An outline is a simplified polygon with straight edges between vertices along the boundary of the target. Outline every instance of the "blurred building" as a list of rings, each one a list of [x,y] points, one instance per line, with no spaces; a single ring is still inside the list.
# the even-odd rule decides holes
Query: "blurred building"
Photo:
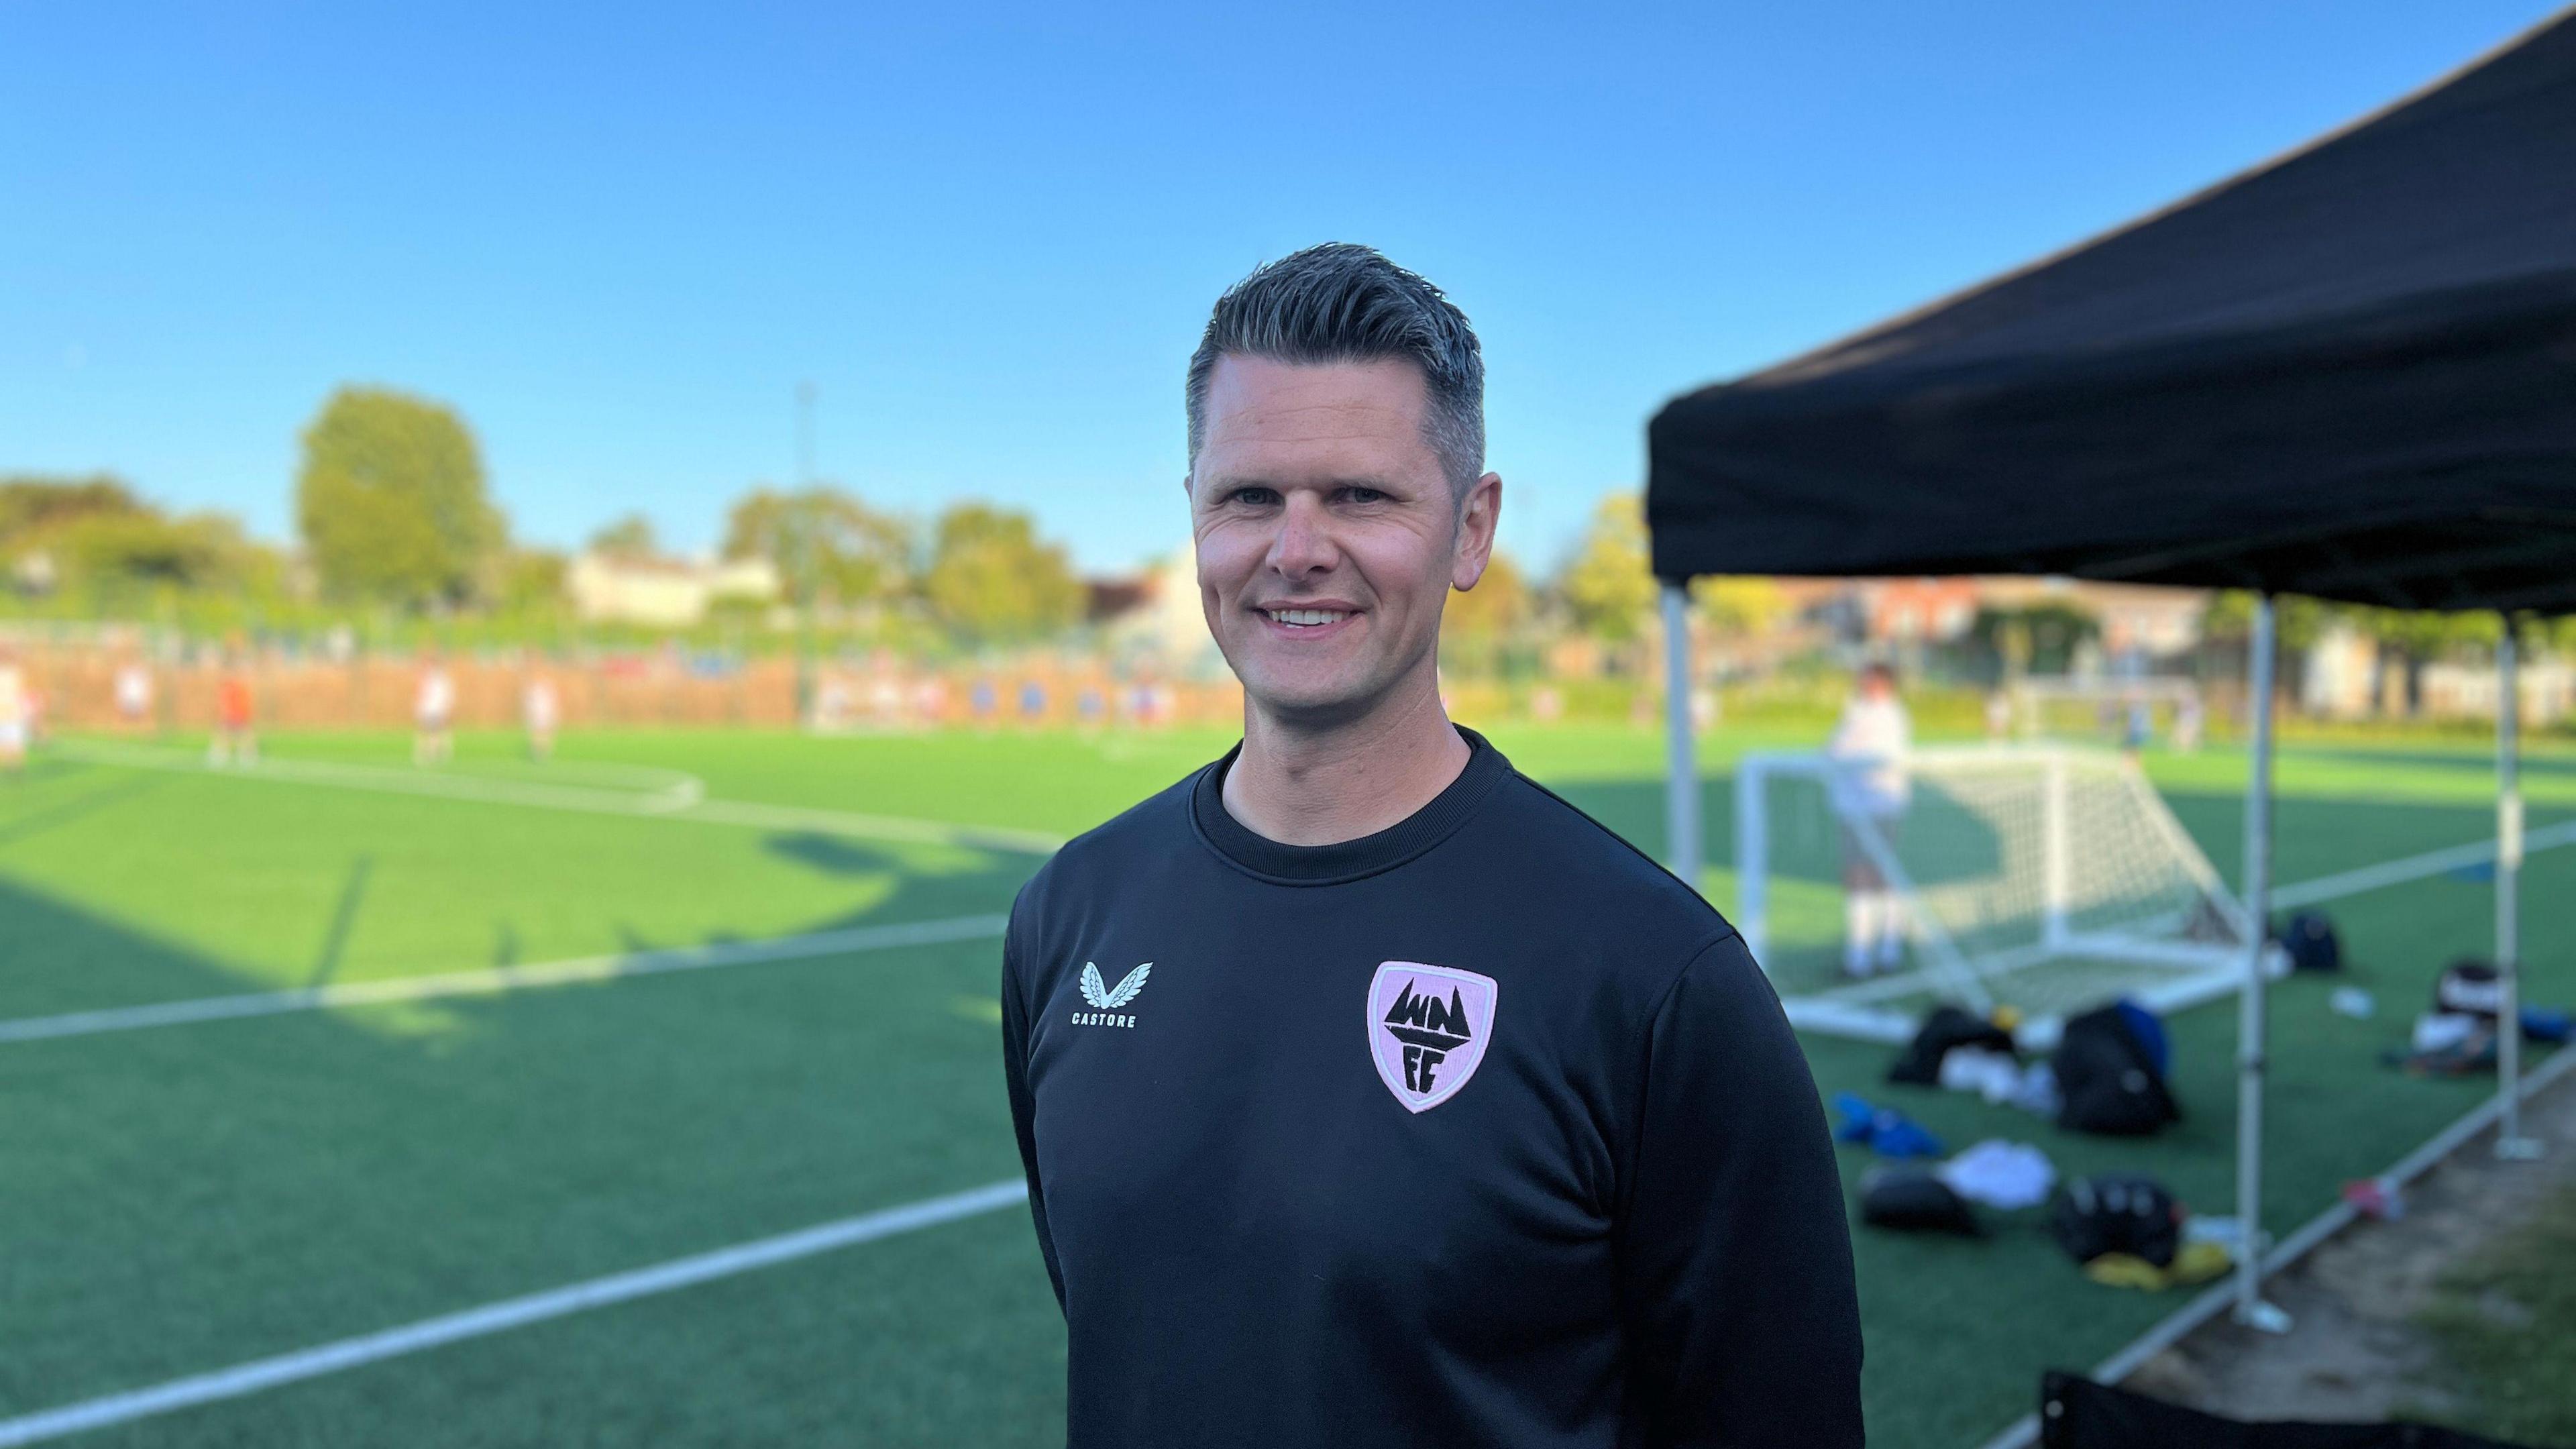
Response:
[[[1225,664],[1207,627],[1199,595],[1194,552],[1185,545],[1154,561],[1136,575],[1089,583],[1091,615],[1107,654],[1118,664],[1187,679],[1214,678],[1225,673]]]
[[[767,606],[780,600],[783,585],[776,567],[764,559],[732,560],[617,557],[587,551],[571,561],[565,581],[578,618],[587,623],[614,622],[656,627],[688,627],[703,621],[712,606],[723,601]]]

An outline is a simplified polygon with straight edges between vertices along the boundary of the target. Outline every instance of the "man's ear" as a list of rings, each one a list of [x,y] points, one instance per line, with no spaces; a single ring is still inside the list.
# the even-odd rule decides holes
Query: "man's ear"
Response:
[[[1475,481],[1460,502],[1452,567],[1452,587],[1463,591],[1472,589],[1482,576],[1490,560],[1498,523],[1502,481],[1497,473],[1488,472]]]

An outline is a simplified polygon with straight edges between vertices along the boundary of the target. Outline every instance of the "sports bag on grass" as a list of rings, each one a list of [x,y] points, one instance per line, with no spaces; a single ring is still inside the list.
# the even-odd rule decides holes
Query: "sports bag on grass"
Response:
[[[2066,1022],[2052,1064],[2062,1100],[2058,1124],[2071,1130],[2108,1135],[2149,1135],[2180,1119],[2180,1111],[2167,1086],[2155,1044],[2143,1040],[2128,1011],[2117,1005],[2082,1014]]]

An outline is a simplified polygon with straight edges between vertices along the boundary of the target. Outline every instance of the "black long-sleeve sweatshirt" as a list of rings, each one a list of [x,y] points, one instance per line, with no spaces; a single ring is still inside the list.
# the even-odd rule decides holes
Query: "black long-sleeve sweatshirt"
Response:
[[[1678,881],[1464,731],[1472,759],[1442,795],[1388,831],[1328,847],[1289,847],[1254,834],[1225,812],[1219,791],[1232,754],[1070,844],[1022,890],[1006,940],[1002,999],[1007,1080],[1040,1243],[1068,1324],[1071,1449],[1423,1449],[1427,1446],[1859,1446],[1860,1337],[1845,1214],[1819,1098],[1775,997],[1731,926]]]

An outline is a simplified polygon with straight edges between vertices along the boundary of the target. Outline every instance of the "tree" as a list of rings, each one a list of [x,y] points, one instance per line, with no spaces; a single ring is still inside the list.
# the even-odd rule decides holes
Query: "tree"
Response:
[[[2351,610],[2310,597],[2278,594],[2275,598],[2275,626],[2278,645],[2284,650],[2303,651],[2313,646],[2330,626],[2349,617]],[[2205,637],[2235,642],[2249,638],[2255,593],[2230,589],[2214,595],[2203,612],[2200,628]]]
[[[766,559],[776,568],[791,601],[802,607],[817,602],[848,605],[883,601],[901,594],[911,584],[913,539],[903,520],[873,511],[848,493],[825,484],[794,493],[755,488],[736,502],[730,512],[722,551],[729,559]]]
[[[1576,554],[1561,576],[1559,590],[1578,628],[1607,643],[1625,644],[1643,636],[1645,620],[1655,606],[1659,590],[1651,569],[1641,501],[1636,494],[1622,492],[1602,499]]]
[[[461,602],[470,597],[505,536],[501,517],[486,498],[485,473],[474,440],[458,414],[443,405],[385,389],[344,387],[334,393],[302,436],[303,456],[297,495],[298,526],[326,590],[335,596],[415,606]]]
[[[1518,566],[1499,549],[1490,556],[1485,571],[1473,589],[1449,595],[1443,618],[1443,635],[1491,643],[1503,639],[1525,626],[1533,614],[1533,601],[1528,583]]]
[[[2383,666],[2392,654],[2404,671],[2404,705],[2407,716],[2420,715],[2423,702],[2423,672],[2426,665],[2441,657],[2479,646],[2492,647],[2501,637],[2501,620],[2489,612],[2453,613],[2383,609],[2354,610],[2352,624],[2376,642]],[[2374,699],[2385,699],[2385,690],[2376,690]]]
[[[649,518],[640,512],[629,512],[610,524],[595,532],[587,545],[591,552],[619,562],[640,562],[653,560],[661,555],[655,530]]]
[[[562,554],[549,550],[513,548],[504,552],[497,568],[496,602],[504,611],[521,615],[543,615],[559,612],[565,607],[569,563]]]
[[[114,593],[136,587],[168,585],[184,589],[216,588],[239,579],[249,567],[254,548],[232,520],[211,514],[172,519],[153,511],[94,513],[73,520],[52,536],[65,583],[100,593]]]
[[[2069,601],[2043,600],[2020,607],[1979,606],[1968,632],[2004,664],[2007,679],[2024,671],[2051,676],[2068,672],[2081,645],[2100,636],[2100,622],[2093,614]]]
[[[1039,542],[1028,514],[977,503],[962,503],[949,509],[938,518],[931,561],[923,590],[935,615],[954,631],[983,643],[1033,638],[1068,626],[1080,619],[1085,595],[1061,547]]]
[[[1690,593],[1701,625],[1722,637],[1759,638],[1772,632],[1792,611],[1791,601],[1776,579],[1758,576],[1706,576],[1693,580]]]
[[[0,550],[12,553],[39,540],[41,536],[74,520],[95,515],[144,513],[148,507],[119,479],[106,473],[75,477],[59,477],[40,475],[0,475]]]
[[[1496,550],[1473,589],[1449,594],[1444,608],[1439,649],[1442,668],[1467,676],[1502,675],[1509,678],[1537,666],[1537,655],[1528,635],[1536,614],[1536,601],[1523,573],[1508,556]]]

